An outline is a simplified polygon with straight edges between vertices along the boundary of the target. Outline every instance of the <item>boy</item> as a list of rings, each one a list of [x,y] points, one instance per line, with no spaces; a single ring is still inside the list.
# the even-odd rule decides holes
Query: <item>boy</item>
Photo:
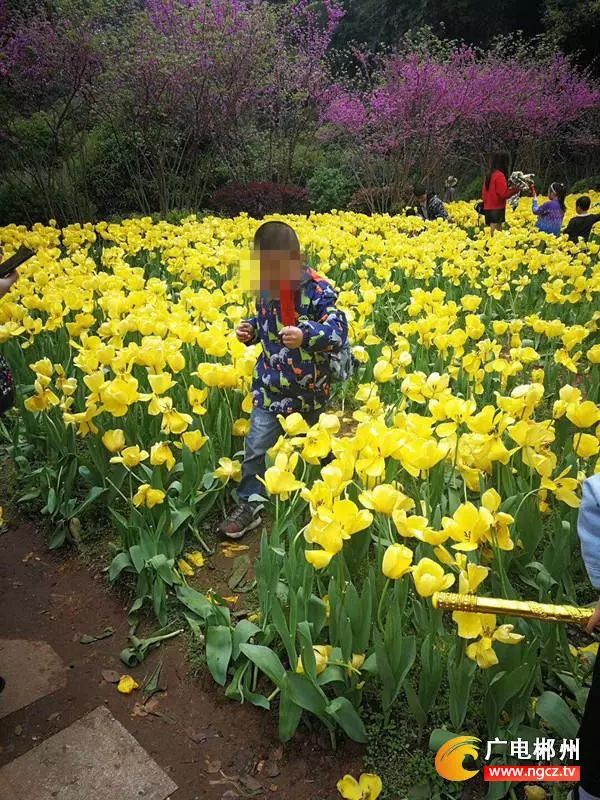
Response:
[[[252,495],[264,495],[264,486],[258,479],[265,474],[265,452],[274,445],[282,432],[277,416],[300,412],[312,426],[328,402],[331,376],[330,354],[341,350],[347,340],[348,328],[345,315],[335,307],[337,296],[331,285],[304,266],[296,233],[289,225],[277,220],[261,224],[254,238],[254,250],[259,254],[260,266],[259,294],[256,305],[257,315],[241,323],[236,331],[238,340],[248,345],[260,343],[262,347],[253,376],[253,407],[250,430],[246,440],[242,476],[237,493],[240,502],[219,527],[219,531],[229,538],[236,539],[260,525],[259,504],[251,501]]]
[[[432,220],[440,218],[447,220],[448,214],[443,202],[435,192],[428,192],[425,186],[419,184],[414,186],[413,191],[414,197],[417,204],[414,209],[410,209],[406,214],[412,216],[417,215],[426,220]]]
[[[598,726],[600,722],[600,656],[596,655],[592,682],[579,732],[580,756],[580,784],[572,796],[577,800],[598,800],[600,796],[600,762],[597,756],[597,744]],[[582,556],[591,582],[596,589],[600,589],[600,473],[584,480],[578,519],[578,532],[581,543]],[[590,634],[600,623],[600,601],[586,628]]]
[[[600,221],[600,214],[590,214],[589,210],[592,202],[588,196],[581,196],[576,201],[576,215],[569,222],[564,232],[572,242],[576,243],[580,237],[585,241],[588,241],[593,226]]]

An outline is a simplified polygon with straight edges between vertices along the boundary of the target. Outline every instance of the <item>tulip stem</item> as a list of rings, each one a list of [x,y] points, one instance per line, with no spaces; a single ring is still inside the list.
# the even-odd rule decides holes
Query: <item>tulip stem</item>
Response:
[[[192,533],[197,540],[198,540],[200,544],[208,555],[212,555],[215,551],[210,549],[196,529],[191,528]]]
[[[525,501],[531,496],[539,491],[539,488],[536,488],[527,493],[522,499],[514,515],[515,522],[517,522],[518,516],[521,509]]]
[[[390,580],[389,578],[386,578],[386,582],[383,589],[378,606],[377,615],[377,621],[379,629],[383,633],[382,615],[383,607],[383,603],[389,586]]]
[[[118,493],[128,506],[130,503],[130,498],[127,498],[120,489],[111,479],[107,477],[107,481]]]
[[[360,676],[360,670],[354,667],[351,663],[342,661],[333,660],[329,660],[327,665],[330,665],[342,667]]]
[[[272,693],[267,697],[267,699],[269,702],[273,700],[277,695],[280,691],[280,687],[276,687]]]

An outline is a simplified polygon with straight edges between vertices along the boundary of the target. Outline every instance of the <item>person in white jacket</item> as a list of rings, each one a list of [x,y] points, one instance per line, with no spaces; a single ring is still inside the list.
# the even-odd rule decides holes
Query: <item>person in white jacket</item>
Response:
[[[578,737],[580,749],[580,783],[573,793],[573,800],[600,800],[600,760],[597,754],[597,745],[600,720],[600,658],[596,657],[592,681]],[[600,591],[600,473],[584,480],[578,519],[578,534],[580,539],[582,556],[588,575],[593,586]],[[600,599],[586,629],[590,633],[600,625]]]

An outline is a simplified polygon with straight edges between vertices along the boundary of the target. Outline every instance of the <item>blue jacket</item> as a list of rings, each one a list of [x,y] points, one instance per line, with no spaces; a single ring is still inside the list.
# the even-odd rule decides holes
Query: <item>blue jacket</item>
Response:
[[[578,533],[581,543],[582,556],[591,582],[596,589],[600,589],[600,474],[596,474],[583,482],[581,503],[578,518]]]
[[[346,317],[336,306],[337,295],[331,284],[306,270],[299,287],[295,294],[295,308],[297,316],[297,326],[304,332],[304,342],[300,348],[289,349],[282,344],[278,334],[282,328],[280,300],[260,295],[256,305],[256,316],[247,320],[256,330],[252,344],[260,342],[262,349],[255,367],[252,386],[254,406],[276,414],[288,415],[294,412],[309,412],[318,410],[326,406],[330,393],[331,372],[329,362],[331,353],[340,351],[347,340],[348,328]]]

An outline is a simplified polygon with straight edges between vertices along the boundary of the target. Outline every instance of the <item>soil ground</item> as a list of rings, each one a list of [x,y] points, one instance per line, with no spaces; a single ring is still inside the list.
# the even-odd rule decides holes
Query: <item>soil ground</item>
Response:
[[[190,674],[184,635],[177,637],[154,651],[141,666],[128,670],[119,660],[119,652],[128,644],[127,603],[107,587],[105,574],[88,570],[73,553],[52,553],[30,524],[11,528],[0,537],[1,638],[46,641],[67,665],[67,685],[0,720],[0,768],[103,704],[179,787],[172,800],[220,800],[224,798],[259,796],[290,800],[324,800],[338,796],[334,785],[345,772],[360,773],[361,749],[347,741],[334,753],[319,731],[300,731],[291,743],[281,746],[276,737],[276,714],[227,700],[207,674],[195,680]],[[151,702],[152,713],[144,713],[140,691],[126,697],[102,676],[103,671],[128,672],[141,684],[160,662],[167,691],[156,695]],[[80,644],[80,637],[100,633],[110,627],[115,633],[91,644]]]

